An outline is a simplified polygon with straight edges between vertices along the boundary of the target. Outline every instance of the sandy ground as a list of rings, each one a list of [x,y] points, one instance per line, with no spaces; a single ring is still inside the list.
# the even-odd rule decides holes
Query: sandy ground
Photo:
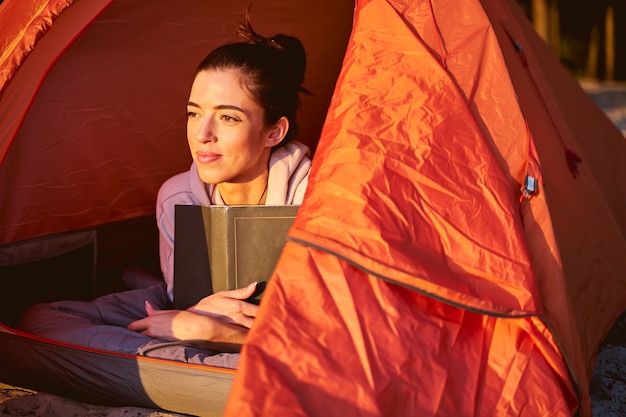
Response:
[[[592,409],[594,417],[621,417],[626,416],[626,314],[623,314],[605,340],[605,342],[599,352],[592,377],[590,391],[592,398]]]
[[[598,106],[602,108],[607,115],[626,136],[626,82],[604,83],[582,80],[581,84]]]
[[[38,393],[29,390],[0,383],[0,416],[70,417],[175,417],[184,415],[164,411],[133,407],[107,407],[88,404],[44,393]],[[593,417],[621,417],[626,415],[626,314],[623,314],[607,337],[599,352],[591,383]],[[591,82],[582,82],[583,86],[597,103],[615,123],[626,136],[626,84],[618,84],[604,85]]]
[[[156,410],[134,407],[107,407],[84,403],[53,395],[45,393],[39,393],[26,389],[0,383],[0,415],[4,416],[55,417],[172,417],[185,415]]]

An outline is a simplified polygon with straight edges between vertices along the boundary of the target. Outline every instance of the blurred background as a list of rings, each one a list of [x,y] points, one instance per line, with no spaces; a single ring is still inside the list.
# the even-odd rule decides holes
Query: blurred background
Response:
[[[626,21],[626,0],[515,0],[523,9],[539,34],[550,46],[555,54],[569,71],[579,79],[606,81],[626,81],[626,26],[618,23]]]

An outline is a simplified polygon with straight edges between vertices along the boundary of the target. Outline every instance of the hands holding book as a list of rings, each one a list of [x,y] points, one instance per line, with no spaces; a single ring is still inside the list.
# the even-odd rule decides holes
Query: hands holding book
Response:
[[[258,310],[258,306],[244,301],[255,292],[256,283],[252,283],[246,287],[234,290],[218,292],[204,298],[195,305],[185,310],[156,310],[151,303],[146,302],[146,309],[147,317],[131,323],[127,328],[151,337],[171,341],[192,341],[194,345],[205,346],[209,341],[209,348],[214,349],[213,343],[228,344],[234,344],[228,351],[237,350],[235,347],[242,344]]]

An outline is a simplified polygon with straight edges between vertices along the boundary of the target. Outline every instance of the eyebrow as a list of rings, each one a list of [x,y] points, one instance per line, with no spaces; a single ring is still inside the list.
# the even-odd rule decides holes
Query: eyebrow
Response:
[[[242,108],[232,105],[219,105],[214,107],[214,109],[219,110],[233,110],[241,112],[245,114],[248,114]],[[201,106],[193,102],[189,101],[187,105],[189,106],[201,108]]]

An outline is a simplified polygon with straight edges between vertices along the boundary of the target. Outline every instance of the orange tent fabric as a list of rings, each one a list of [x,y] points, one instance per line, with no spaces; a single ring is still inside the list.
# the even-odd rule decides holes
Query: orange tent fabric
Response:
[[[88,349],[47,340],[12,329],[24,308],[35,302],[100,295],[106,291],[124,289],[120,271],[127,266],[148,266],[158,271],[158,239],[154,214],[157,190],[166,178],[188,169],[191,162],[185,135],[185,108],[196,65],[216,46],[236,40],[235,30],[251,2],[246,0],[224,2],[187,0],[4,0],[0,6],[0,286],[0,381],[81,399],[154,407],[195,415],[221,415],[235,370],[192,365]],[[252,3],[252,22],[260,33],[290,33],[302,40],[309,57],[305,85],[314,95],[305,95],[299,115],[300,139],[315,148],[339,70],[352,24],[353,2],[329,0],[272,0]]]
[[[155,0],[148,3],[107,0],[5,0],[0,7],[0,93],[0,190],[4,204],[0,209],[0,245],[153,214],[158,187],[170,176],[188,169],[191,160],[185,138],[184,106],[196,66],[209,51],[221,44],[237,40],[235,33],[237,22],[244,17],[249,1],[239,0],[221,4],[210,1],[173,2],[166,0]],[[255,29],[264,33],[292,33],[300,38],[308,52],[306,87],[315,94],[304,98],[299,120],[302,141],[315,148],[344,52],[351,25],[353,3],[309,0],[296,4],[289,0],[275,0],[252,5]],[[321,32],[320,23],[333,29]]]
[[[513,1],[429,1],[359,0],[357,4],[351,38],[314,161],[312,176],[306,197],[246,345],[227,408],[227,416],[280,415],[490,415],[591,415],[588,386],[596,348],[624,306],[626,213],[625,174],[626,141],[547,51]]]
[[[626,140],[555,59],[512,0],[361,0],[357,2],[272,0],[254,3],[255,28],[262,32],[280,31],[301,37],[309,56],[306,85],[316,95],[304,97],[300,119],[302,139],[316,149],[310,186],[244,352],[227,405],[226,415],[574,415],[590,416],[589,381],[598,345],[625,306],[626,246]],[[64,251],[77,238],[94,239],[96,269],[152,247],[154,234],[118,222],[153,217],[155,192],[166,178],[187,168],[190,160],[184,139],[184,117],[179,117],[196,64],[212,47],[230,40],[234,22],[242,16],[249,2],[200,2],[85,0],[4,0],[0,14],[0,261],[30,260]],[[111,391],[127,384],[148,398],[128,395],[122,399],[193,414],[222,409],[233,372],[114,355],[118,372],[109,372],[109,353],[76,349],[16,332],[6,325],[0,325],[0,377],[35,375],[74,391],[106,399]],[[103,371],[109,378],[98,394],[89,388]],[[183,375],[165,390],[158,382],[172,373]]]

